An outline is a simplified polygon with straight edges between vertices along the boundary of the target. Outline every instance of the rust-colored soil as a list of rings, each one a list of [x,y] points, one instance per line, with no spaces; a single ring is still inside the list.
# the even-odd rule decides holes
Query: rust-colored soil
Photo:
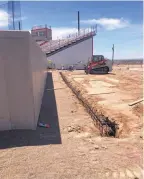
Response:
[[[120,129],[118,134],[122,137],[132,134],[133,135],[137,134],[140,135],[141,131],[140,129],[142,125],[143,106],[141,103],[135,106],[129,106],[129,103],[142,98],[143,93],[142,92],[143,85],[143,81],[141,68],[137,70],[119,69],[115,68],[113,72],[106,75],[87,75],[82,71],[71,72],[67,72],[63,73],[67,78],[71,84],[73,84],[75,88],[77,88],[80,92],[91,104],[94,108],[118,123]]]

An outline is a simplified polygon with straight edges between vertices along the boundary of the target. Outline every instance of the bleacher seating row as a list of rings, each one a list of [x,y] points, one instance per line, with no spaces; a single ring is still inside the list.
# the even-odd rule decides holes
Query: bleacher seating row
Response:
[[[63,47],[65,47],[80,40],[87,38],[87,37],[96,35],[96,27],[94,28],[88,29],[84,29],[80,30],[80,32],[79,33],[75,33],[71,34],[68,36],[67,37],[67,38],[56,40],[45,41],[37,42],[40,47],[42,50],[43,51],[48,54],[50,54],[50,53],[55,51]]]

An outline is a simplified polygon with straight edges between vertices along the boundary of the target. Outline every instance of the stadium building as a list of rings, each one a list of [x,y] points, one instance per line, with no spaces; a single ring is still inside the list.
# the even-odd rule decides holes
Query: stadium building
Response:
[[[48,41],[52,40],[52,33],[51,26],[49,29],[46,24],[44,28],[44,26],[36,26],[31,29],[31,34],[34,39],[34,40],[39,41]]]
[[[49,67],[54,67],[57,69],[61,69],[63,65],[64,69],[67,69],[71,65],[75,67],[75,69],[84,69],[84,65],[86,64],[88,60],[93,54],[93,38],[96,34],[96,27],[90,27],[92,28],[85,29],[81,29],[79,32],[71,34],[68,35],[67,38],[63,39],[53,40],[49,38],[47,40],[43,40],[44,38],[46,39],[46,36],[34,36],[34,40],[35,39],[42,50],[46,55],[49,62],[51,62],[51,64],[49,64]],[[42,32],[43,30],[44,29],[39,27],[38,31],[40,31],[36,33]]]

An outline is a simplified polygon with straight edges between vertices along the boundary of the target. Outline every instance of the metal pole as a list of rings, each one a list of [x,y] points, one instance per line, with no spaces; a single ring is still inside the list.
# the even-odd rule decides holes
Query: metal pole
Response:
[[[19,5],[20,17],[20,22],[19,20],[20,26],[20,30],[22,30],[22,25],[21,12],[21,2],[19,0]]]
[[[14,15],[14,1],[10,2],[12,3],[12,13],[13,25],[13,30],[15,30]]]
[[[112,64],[113,66],[114,58],[114,45],[113,43],[112,52]]]
[[[97,25],[96,23],[95,30],[97,34]]]
[[[19,23],[19,30],[21,30],[20,24],[20,20]]]
[[[78,35],[80,31],[80,14],[78,10]]]
[[[59,40],[59,49],[60,47],[60,38]]]

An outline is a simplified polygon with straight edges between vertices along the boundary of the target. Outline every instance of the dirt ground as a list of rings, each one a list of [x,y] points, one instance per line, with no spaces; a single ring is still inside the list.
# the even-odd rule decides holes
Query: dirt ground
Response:
[[[106,75],[87,75],[82,71],[77,71],[70,73],[67,72],[67,78],[74,80],[76,85],[85,89],[85,93],[90,100],[94,103],[95,103],[95,108],[96,108],[100,109],[102,113],[116,121],[119,125],[122,125],[123,131],[121,131],[121,135],[123,135],[123,136],[132,134],[133,135],[142,135],[142,124],[143,108],[143,104],[142,102],[138,104],[133,106],[129,106],[129,104],[143,97],[143,73],[142,68],[128,68],[124,66],[120,66],[122,67],[115,67],[112,73],[110,73]]]
[[[48,73],[48,76],[43,101],[39,121],[51,124],[48,129],[38,127],[36,131],[24,131],[0,132],[0,178],[3,179],[115,179],[142,179],[143,168],[142,163],[142,144],[143,140],[142,137],[136,138],[134,136],[122,138],[114,138],[100,137],[98,129],[94,127],[92,120],[83,107],[63,81],[58,72]],[[133,90],[134,94],[134,100],[140,97],[138,86],[140,82],[135,83],[135,90]],[[119,89],[129,89],[125,84],[118,84],[114,82],[115,85],[120,85]],[[114,80],[120,79],[115,75],[112,74],[107,76],[116,79]],[[118,74],[121,76],[122,72]]]

